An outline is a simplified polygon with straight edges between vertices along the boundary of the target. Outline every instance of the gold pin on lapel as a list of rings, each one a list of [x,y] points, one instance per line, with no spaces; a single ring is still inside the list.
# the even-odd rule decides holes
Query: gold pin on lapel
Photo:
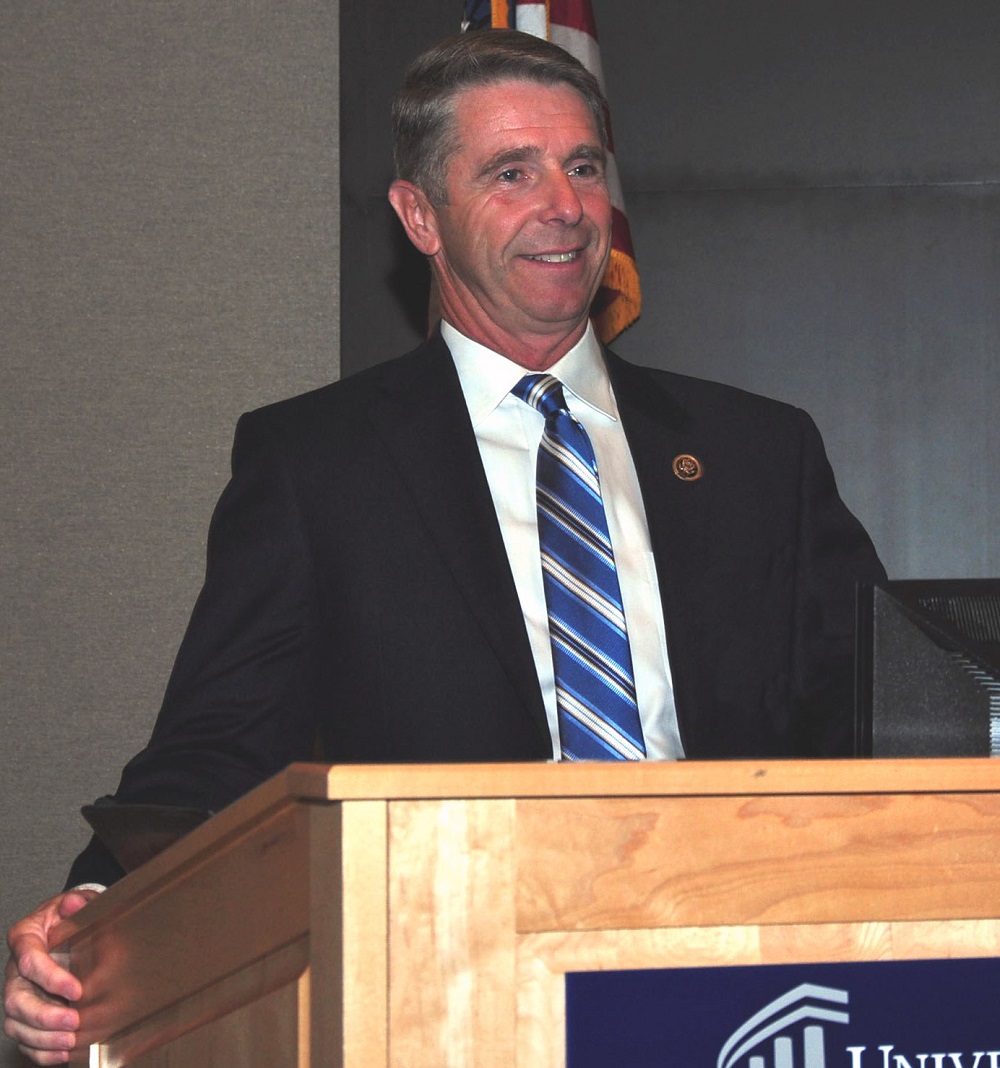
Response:
[[[691,482],[699,480],[704,475],[704,469],[700,459],[690,454],[680,454],[674,458],[672,468],[676,477],[685,482]]]

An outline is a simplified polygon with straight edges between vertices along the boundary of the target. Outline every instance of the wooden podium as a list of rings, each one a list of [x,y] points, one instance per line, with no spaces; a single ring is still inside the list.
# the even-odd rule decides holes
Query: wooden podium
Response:
[[[66,923],[63,947],[86,989],[82,1015],[87,1042],[77,1062],[94,1066],[280,1066],[550,1068],[564,1064],[564,973],[604,969],[1000,955],[1000,763],[983,760],[827,762],[343,767],[293,766],[153,859]]]

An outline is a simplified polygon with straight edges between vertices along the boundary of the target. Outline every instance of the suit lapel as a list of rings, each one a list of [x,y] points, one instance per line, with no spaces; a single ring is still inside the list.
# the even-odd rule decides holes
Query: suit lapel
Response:
[[[548,744],[549,735],[534,663],[502,536],[468,412],[450,353],[439,336],[417,350],[406,362],[404,373],[392,382],[370,409],[370,417],[412,496],[417,511],[467,603],[505,669],[532,722]]]
[[[656,377],[606,351],[606,357],[619,411],[639,480],[659,582],[678,717],[683,731],[685,712],[700,706],[692,668],[701,656],[697,640],[704,595],[698,584],[710,570],[713,538],[711,516],[713,501],[711,473],[696,481],[685,481],[673,474],[674,457],[686,454],[702,458],[708,449],[692,419],[678,399],[662,388]]]

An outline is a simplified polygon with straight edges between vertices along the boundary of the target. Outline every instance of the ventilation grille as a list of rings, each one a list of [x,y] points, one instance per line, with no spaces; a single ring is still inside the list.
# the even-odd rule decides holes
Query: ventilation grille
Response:
[[[967,636],[975,641],[986,643],[1000,643],[1000,595],[988,594],[968,595],[929,595],[917,599],[921,607],[946,619]]]
[[[956,663],[970,675],[988,694],[989,712],[990,756],[995,757],[1000,756],[1000,680],[984,671],[966,657],[960,654],[954,653],[948,657],[952,662]]]

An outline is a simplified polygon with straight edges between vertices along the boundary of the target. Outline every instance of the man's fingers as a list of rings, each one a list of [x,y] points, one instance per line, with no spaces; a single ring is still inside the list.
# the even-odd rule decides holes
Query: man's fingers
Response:
[[[96,890],[86,889],[88,890],[75,890],[65,893],[59,901],[58,908],[60,917],[64,919],[68,918],[76,913],[95,897],[99,896]]]
[[[72,1032],[57,1032],[32,1029],[23,1024],[5,1020],[4,1030],[8,1037],[14,1041],[22,1053],[38,1064],[49,1065],[67,1063],[70,1052],[76,1046],[76,1035]]]
[[[13,953],[12,962],[18,975],[24,980],[38,988],[39,992],[70,1001],[77,1001],[82,995],[82,986],[79,980],[55,961],[49,954],[47,947],[40,939],[26,937],[12,947]],[[51,1004],[39,996],[39,1004]],[[19,988],[14,980],[15,990]]]
[[[19,1045],[18,1048],[22,1054],[31,1059],[34,1063],[45,1066],[48,1065],[57,1065],[67,1063],[69,1058],[69,1052],[55,1052],[39,1051]]]
[[[51,996],[32,982],[17,973],[8,978],[5,990],[4,1007],[7,1022],[16,1027],[21,1026],[31,1030],[74,1031],[79,1028],[79,1013],[60,998]]]
[[[79,1012],[66,1002],[78,1000],[82,995],[82,986],[79,980],[54,960],[50,952],[49,942],[51,929],[62,920],[78,912],[91,897],[87,892],[73,892],[52,898],[13,926],[8,933],[10,957],[7,963],[4,996],[4,1031],[32,1061],[43,1066],[66,1063],[77,1041],[75,1032],[80,1026]]]
[[[36,1064],[41,1065],[60,1065],[68,1062],[70,1054],[68,1050],[40,1050],[24,1044],[18,1043],[17,1047],[22,1054]]]
[[[76,1046],[75,1030],[80,1025],[77,1011],[43,995],[26,979],[15,974],[7,983],[4,1002],[5,1013],[4,1030],[7,1036],[16,1042],[23,1053],[39,1064],[59,1064],[68,1061],[68,1052]]]
[[[8,966],[7,972],[8,984],[13,975],[17,974],[35,984],[44,992],[73,1001],[82,997],[82,987],[78,979],[57,963],[50,954],[49,943],[50,932],[57,923],[79,911],[93,895],[89,892],[74,891],[52,898],[13,926],[8,934],[8,942],[14,967]]]

